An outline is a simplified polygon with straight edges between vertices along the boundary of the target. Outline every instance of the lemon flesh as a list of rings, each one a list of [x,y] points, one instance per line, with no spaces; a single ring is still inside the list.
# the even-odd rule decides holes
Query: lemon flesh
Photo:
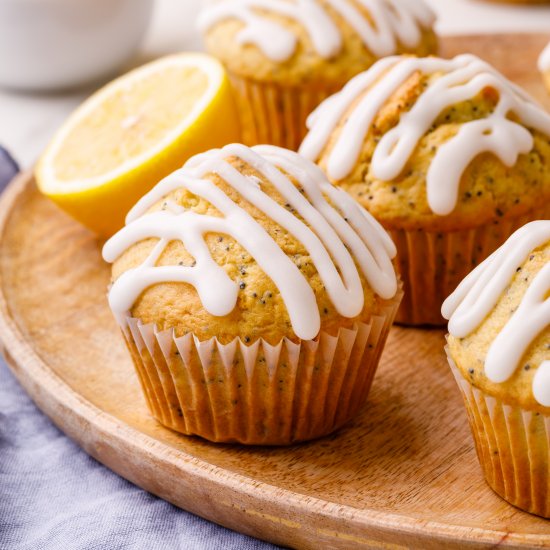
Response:
[[[193,154],[240,140],[236,110],[227,76],[218,61],[204,54],[180,54],[161,59],[139,68],[115,80],[86,100],[69,118],[56,135],[37,165],[35,173],[39,189],[73,217],[101,236],[108,237],[122,227],[126,213],[138,199],[164,177],[179,167]]]

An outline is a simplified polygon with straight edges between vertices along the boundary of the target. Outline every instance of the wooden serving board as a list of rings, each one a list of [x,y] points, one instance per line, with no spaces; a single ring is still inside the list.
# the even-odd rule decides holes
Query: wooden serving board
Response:
[[[443,354],[444,331],[393,328],[367,406],[356,420],[333,436],[289,448],[255,448],[211,444],[200,439],[181,436],[157,424],[148,413],[131,362],[105,300],[110,268],[100,259],[100,242],[38,193],[31,175],[25,173],[12,183],[0,200],[0,330],[5,356],[18,379],[43,411],[92,456],[137,485],[185,509],[240,532],[283,545],[301,548],[375,548],[379,549],[422,548],[479,548],[497,545],[518,548],[550,546],[550,522],[515,509],[493,493],[484,482],[473,447],[461,399]],[[465,48],[487,58],[550,106],[533,68],[536,55],[547,39],[540,36],[446,38],[443,49],[446,56]]]

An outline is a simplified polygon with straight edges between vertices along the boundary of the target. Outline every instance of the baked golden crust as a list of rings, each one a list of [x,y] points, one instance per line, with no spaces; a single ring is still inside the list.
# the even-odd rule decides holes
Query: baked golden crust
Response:
[[[468,229],[524,215],[550,198],[550,139],[536,130],[529,129],[534,139],[534,147],[528,154],[520,155],[514,167],[506,167],[494,154],[484,153],[476,157],[464,172],[460,182],[457,205],[450,215],[442,216],[435,214],[428,205],[426,179],[428,170],[437,150],[459,131],[463,123],[485,117],[493,111],[498,101],[496,90],[488,88],[471,100],[460,103],[443,111],[428,132],[423,136],[401,174],[391,181],[381,181],[373,176],[371,162],[375,147],[381,136],[397,125],[401,116],[409,110],[428,83],[443,76],[438,73],[426,76],[417,72],[410,77],[393,95],[380,111],[366,137],[358,161],[350,174],[344,180],[333,182],[345,190],[373,214],[388,229],[424,230],[448,232]],[[318,163],[325,171],[330,153],[339,137],[348,116],[344,115],[318,159]],[[351,113],[357,103],[352,103],[346,113]]]
[[[533,251],[522,265],[518,269],[512,281],[503,293],[495,307],[476,330],[464,338],[448,337],[448,344],[451,357],[465,379],[485,393],[501,400],[505,403],[549,415],[550,407],[544,407],[535,400],[532,389],[534,376],[541,363],[550,359],[550,326],[546,327],[536,338],[523,356],[513,375],[504,383],[495,383],[488,379],[484,370],[484,362],[491,345],[517,308],[529,286],[538,272],[550,261],[550,242]]]
[[[332,89],[343,86],[350,78],[370,67],[379,57],[370,52],[356,32],[326,0],[320,2],[341,30],[343,46],[339,54],[333,58],[325,59],[318,54],[307,32],[300,23],[277,14],[263,10],[258,10],[264,17],[283,26],[294,34],[297,40],[297,46],[293,56],[284,62],[272,61],[254,44],[239,44],[235,37],[243,27],[243,23],[236,19],[227,19],[216,24],[205,33],[205,42],[208,52],[219,58],[230,72],[242,77],[261,82],[276,83],[287,87],[326,88]],[[421,56],[433,54],[437,52],[437,39],[433,29],[422,29],[420,41],[416,47],[408,48],[399,44],[396,53],[411,53]],[[364,7],[356,2],[355,8],[369,16]]]
[[[219,317],[209,314],[204,308],[194,287],[185,283],[162,283],[148,288],[140,296],[129,313],[144,323],[155,323],[159,331],[174,328],[177,337],[192,332],[201,340],[217,337],[221,343],[227,343],[239,336],[246,344],[261,338],[275,345],[284,337],[299,341],[292,328],[286,307],[279,292],[271,279],[267,277],[251,255],[238,242],[226,235],[210,233],[204,238],[213,258],[239,286],[237,305],[229,315]],[[303,244],[246,200],[216,174],[208,174],[208,178],[251,215],[272,237],[308,280],[314,292],[321,317],[321,330],[335,335],[340,328],[351,328],[358,321],[367,321],[382,310],[387,302],[376,295],[358,269],[364,291],[365,301],[362,313],[357,318],[344,318],[337,312],[309,255]],[[113,275],[114,281],[124,272],[143,263],[156,243],[158,239],[147,239],[132,246],[119,257],[113,265]],[[178,189],[150,209],[152,211],[161,209],[167,197],[188,210],[205,215],[220,216],[219,211],[205,200],[184,189]],[[180,241],[171,241],[155,265],[193,265],[193,259]],[[252,175],[261,180],[261,189],[283,206],[291,208],[268,180],[240,159],[232,158],[228,161],[245,175]],[[298,188],[296,181],[290,178]]]

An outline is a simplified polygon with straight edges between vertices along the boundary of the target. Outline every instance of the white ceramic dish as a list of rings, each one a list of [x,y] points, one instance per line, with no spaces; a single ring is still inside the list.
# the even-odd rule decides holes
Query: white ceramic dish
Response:
[[[153,0],[0,0],[0,85],[11,88],[34,90],[53,90],[74,87],[108,76],[130,58],[139,44],[151,17]]]

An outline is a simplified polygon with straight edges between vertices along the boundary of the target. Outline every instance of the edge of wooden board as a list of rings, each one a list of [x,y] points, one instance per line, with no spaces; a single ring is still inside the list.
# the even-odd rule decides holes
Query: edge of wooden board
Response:
[[[86,452],[123,477],[150,492],[186,510],[237,531],[278,544],[318,549],[320,542],[335,548],[365,547],[391,549],[405,548],[413,545],[425,548],[462,548],[470,546],[544,547],[548,543],[539,536],[434,522],[427,522],[411,517],[342,505],[295,493],[228,471],[166,445],[109,415],[82,397],[49,368],[33,348],[32,342],[11,315],[4,292],[3,272],[0,271],[0,338],[6,360],[16,377],[42,411],[63,431],[80,445]],[[0,198],[0,251],[11,214],[26,194],[35,192],[32,173],[28,172],[19,175],[9,186]],[[162,481],[156,474],[159,468],[167,473]],[[297,521],[298,511],[310,521]]]

